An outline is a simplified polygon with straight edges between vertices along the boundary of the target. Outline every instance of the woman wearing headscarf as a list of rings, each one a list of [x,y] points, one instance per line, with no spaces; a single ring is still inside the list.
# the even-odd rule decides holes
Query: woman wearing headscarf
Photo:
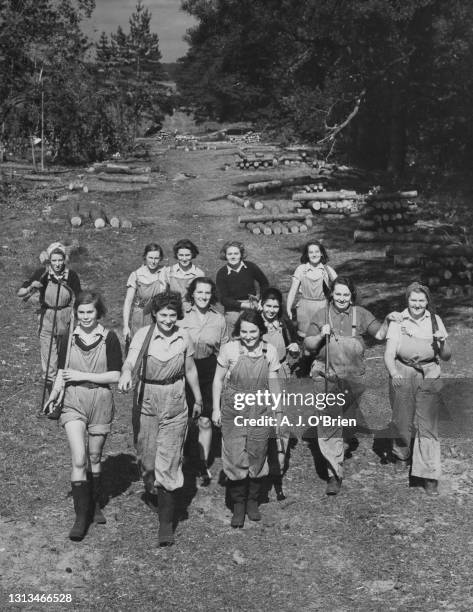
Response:
[[[407,287],[406,294],[407,307],[401,314],[399,321],[392,321],[389,326],[385,354],[385,364],[390,376],[390,393],[393,413],[392,420],[396,430],[396,436],[393,441],[393,454],[399,464],[406,467],[411,459],[411,476],[423,479],[425,491],[429,494],[436,494],[441,471],[440,444],[438,435],[440,376],[440,360],[448,361],[452,355],[447,340],[447,332],[441,319],[435,312],[433,301],[428,287],[416,281]],[[411,458],[411,443],[413,437],[413,442]]]
[[[246,253],[244,245],[238,241],[228,241],[223,246],[220,252],[220,259],[226,261],[226,265],[219,269],[216,276],[217,291],[221,302],[224,307],[229,334],[232,334],[236,321],[243,310],[257,307],[259,296],[269,285],[266,276],[256,264],[246,259]]]
[[[61,242],[54,242],[47,247],[48,263],[46,270],[40,268],[26,281],[18,291],[17,295],[26,301],[37,291],[39,291],[39,336],[42,368],[45,376],[46,389],[50,392],[58,369],[58,346],[68,334],[74,300],[81,290],[80,280],[77,273],[67,267],[66,248]]]

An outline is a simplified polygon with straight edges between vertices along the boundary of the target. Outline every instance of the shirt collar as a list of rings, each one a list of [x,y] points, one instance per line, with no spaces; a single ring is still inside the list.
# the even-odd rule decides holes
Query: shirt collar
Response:
[[[430,317],[430,313],[427,309],[424,313],[421,318],[417,319],[413,318],[409,312],[408,308],[404,309],[401,314],[403,320],[409,320],[415,323],[419,323]]]
[[[195,264],[191,264],[191,266],[188,270],[184,270],[180,267],[179,263],[177,263],[172,266],[172,271],[183,275],[191,275],[196,276],[197,270]]]
[[[324,264],[321,263],[321,262],[315,266],[314,266],[309,262],[308,261],[305,265],[305,271],[307,271],[319,269],[324,269]]]
[[[242,260],[239,265],[237,269],[235,269],[231,268],[227,263],[227,273],[229,276],[232,272],[236,273],[239,273],[242,269],[243,268],[247,268],[247,267],[244,261]]]
[[[218,312],[213,304],[210,304],[207,312],[217,313]],[[200,314],[197,308],[194,303],[191,308],[190,311],[196,313],[196,314]]]
[[[171,342],[179,338],[184,338],[184,336],[181,329],[176,325],[175,326],[172,334],[169,336],[166,335],[161,332],[158,327],[156,323],[154,333],[153,335],[154,339],[159,338],[163,339],[168,342]]]
[[[98,336],[104,336],[106,332],[105,329],[102,324],[98,323],[93,332],[92,331],[93,335]],[[73,334],[76,335],[80,336],[84,334],[84,332],[80,326],[81,325],[76,325],[75,330],[74,328]]]

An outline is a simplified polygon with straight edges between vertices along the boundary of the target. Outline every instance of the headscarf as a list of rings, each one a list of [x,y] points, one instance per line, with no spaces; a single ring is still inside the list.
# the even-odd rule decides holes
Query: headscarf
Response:
[[[53,253],[56,252],[61,252],[63,255],[65,259],[66,257],[66,249],[64,245],[62,243],[58,242],[53,242],[47,247],[46,251],[48,255],[49,259]]]
[[[431,313],[435,313],[435,306],[429,288],[424,284],[420,282],[416,281],[410,284],[407,288],[405,294],[407,302],[409,297],[412,292],[419,292],[424,293],[427,299],[427,305],[428,309]]]

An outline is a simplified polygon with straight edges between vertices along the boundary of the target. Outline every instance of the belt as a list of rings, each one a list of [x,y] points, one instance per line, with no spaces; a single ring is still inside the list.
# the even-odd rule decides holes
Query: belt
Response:
[[[44,310],[48,310],[57,311],[65,309],[70,307],[72,305],[70,304],[63,306],[51,306],[47,304],[42,304],[42,306],[41,306]]]
[[[142,384],[161,385],[167,385],[172,384],[178,381],[183,379],[184,375],[185,374],[181,373],[168,378],[160,380],[143,378],[141,380]]]
[[[431,363],[435,363],[438,364],[438,360],[437,359],[433,359],[420,362],[415,362],[415,363],[404,360],[398,356],[397,355],[396,359],[406,366],[411,367],[416,370],[423,373],[423,371],[422,366],[427,365]]]
[[[104,384],[94,383],[86,381],[81,381],[83,382],[71,382],[67,383],[67,386],[77,386],[84,387],[90,389],[103,388],[110,389],[110,388],[109,384]]]

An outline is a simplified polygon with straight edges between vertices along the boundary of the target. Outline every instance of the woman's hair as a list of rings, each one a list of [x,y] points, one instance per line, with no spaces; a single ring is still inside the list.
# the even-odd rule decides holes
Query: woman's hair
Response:
[[[63,250],[59,248],[54,248],[49,254],[49,260],[51,260],[51,257],[54,255],[59,255],[65,260],[66,260],[66,256],[64,251]]]
[[[186,300],[193,305],[194,303],[193,294],[198,284],[208,284],[211,288],[210,305],[217,303],[217,295],[216,284],[211,278],[207,277],[197,277],[192,280],[187,289]]]
[[[426,296],[427,302],[427,308],[431,313],[435,313],[435,305],[434,305],[430,290],[427,285],[417,281],[415,281],[408,286],[406,290],[405,297],[407,302],[412,292],[418,292],[422,293]]]
[[[262,315],[256,310],[244,310],[236,321],[233,333],[234,338],[240,336],[241,323],[246,322],[256,325],[258,328],[262,337],[267,331]]]
[[[145,248],[143,254],[143,258],[146,258],[146,256],[149,252],[158,251],[161,259],[164,257],[164,252],[162,248],[159,244],[155,243],[150,243],[145,246]]]
[[[182,239],[175,243],[173,247],[174,257],[177,258],[178,252],[181,249],[186,249],[190,250],[193,258],[195,258],[199,253],[197,246],[191,241],[187,239]]]
[[[244,246],[242,242],[234,240],[226,242],[222,247],[219,254],[219,258],[224,261],[226,261],[226,253],[229,247],[234,247],[238,248],[241,254],[241,258],[243,261],[246,257],[246,251]]]
[[[97,312],[97,319],[101,318],[106,314],[107,310],[100,294],[96,292],[85,290],[87,291],[81,291],[77,297],[74,304],[74,312],[77,314],[78,307],[85,304],[93,304]]]
[[[273,287],[269,287],[263,291],[261,298],[261,303],[263,306],[266,301],[271,299],[277,301],[279,305],[279,310],[276,318],[281,318],[283,314],[282,309],[283,311],[283,297],[281,291],[278,289]]]
[[[153,297],[150,308],[153,320],[156,321],[156,313],[165,308],[168,308],[176,311],[178,320],[183,318],[182,299],[180,293],[168,290],[166,291],[159,293]]]
[[[302,254],[300,260],[301,263],[308,263],[309,261],[308,250],[309,252],[309,247],[313,245],[319,247],[321,254],[321,263],[326,264],[329,260],[328,254],[324,246],[320,241],[316,240],[311,240],[304,245],[302,249]]]
[[[330,298],[333,302],[333,296],[335,285],[340,284],[346,286],[349,290],[351,294],[351,303],[354,304],[356,303],[357,294],[357,290],[355,285],[350,277],[344,276],[339,276],[334,280],[332,282],[330,288]]]

